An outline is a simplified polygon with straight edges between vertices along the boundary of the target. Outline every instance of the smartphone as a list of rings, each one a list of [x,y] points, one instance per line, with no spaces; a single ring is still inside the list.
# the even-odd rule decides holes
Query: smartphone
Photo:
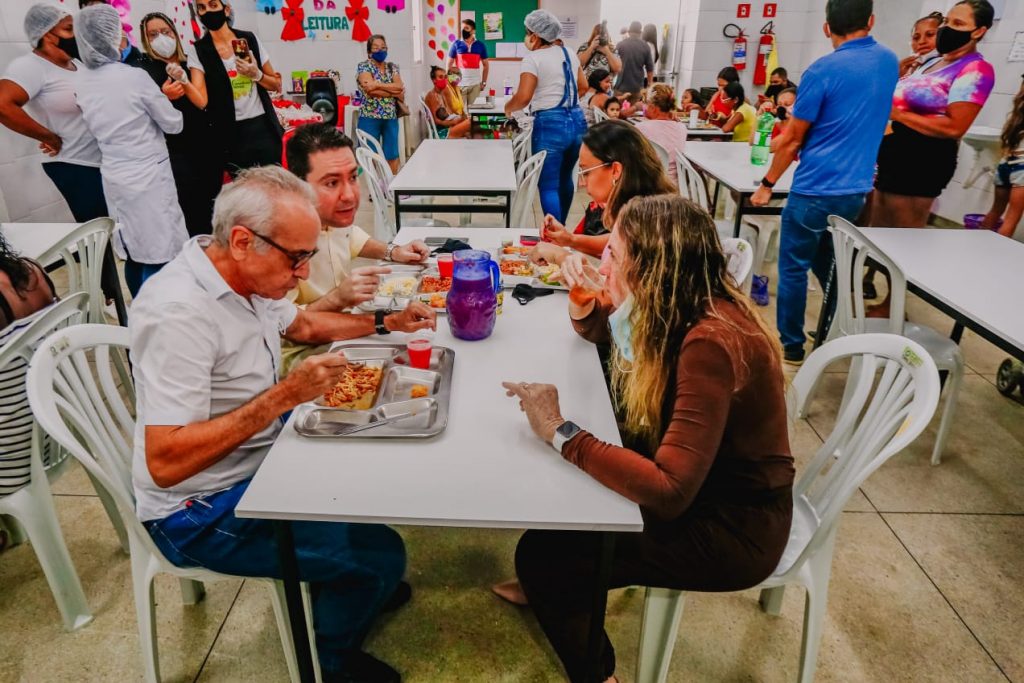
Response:
[[[456,237],[452,238],[432,236],[434,237],[425,237],[424,242],[431,247],[439,247],[444,245],[449,239],[453,239],[468,243],[470,238],[464,237]]]
[[[539,241],[539,237],[535,235],[520,235],[520,244],[524,246],[536,246]]]
[[[246,39],[242,38],[243,39],[235,39],[231,41],[232,49],[237,59],[249,60],[250,51],[248,43]]]
[[[607,27],[607,20],[602,21],[599,36],[599,45],[603,46],[607,46],[610,42],[610,38],[608,34]]]

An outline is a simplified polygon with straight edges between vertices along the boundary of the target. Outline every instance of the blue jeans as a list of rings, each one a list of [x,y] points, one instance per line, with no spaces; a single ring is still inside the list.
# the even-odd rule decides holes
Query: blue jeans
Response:
[[[380,140],[386,160],[391,161],[399,158],[399,124],[398,119],[380,119],[361,116],[358,119],[357,128],[367,133],[376,139]]]
[[[321,667],[324,672],[336,673],[344,669],[346,654],[359,648],[381,607],[393,593],[405,571],[406,559],[403,541],[395,531],[386,526],[322,522],[292,522],[300,580],[310,582],[315,637]],[[250,481],[244,481],[226,490],[197,501],[163,519],[145,523],[150,535],[170,562],[181,567],[202,567],[231,575],[274,578],[281,578],[273,521],[237,518],[233,512]]]
[[[832,267],[833,249],[827,221],[828,215],[838,215],[852,222],[856,221],[865,203],[865,194],[834,196],[812,196],[790,193],[782,215],[780,249],[778,265],[779,275],[777,298],[777,323],[782,344],[787,351],[801,349],[806,341],[804,329],[808,281],[807,270],[812,270],[823,286],[828,280]]]
[[[158,264],[142,263],[134,261],[129,256],[124,265],[124,270],[125,282],[132,297],[135,298],[146,280],[157,273],[166,264],[162,263]]]
[[[571,109],[559,108],[540,111],[535,114],[532,136],[532,150],[535,155],[544,149],[547,153],[539,179],[539,193],[542,210],[558,219],[564,225],[573,200],[575,189],[572,178],[572,172],[578,160],[582,138],[587,129],[585,116],[578,106]]]

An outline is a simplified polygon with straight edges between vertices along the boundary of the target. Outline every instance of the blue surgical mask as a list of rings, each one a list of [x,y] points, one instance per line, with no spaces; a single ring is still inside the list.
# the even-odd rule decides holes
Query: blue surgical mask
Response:
[[[380,63],[384,63],[387,59],[388,54],[387,50],[382,50],[371,53],[371,57],[372,59]]]
[[[633,308],[634,299],[631,293],[623,302],[608,318],[613,341],[620,355],[628,362],[632,363],[634,359],[632,344],[632,330],[630,318]]]
[[[121,52],[120,57],[120,61],[123,62],[127,59],[133,46],[129,43]]]

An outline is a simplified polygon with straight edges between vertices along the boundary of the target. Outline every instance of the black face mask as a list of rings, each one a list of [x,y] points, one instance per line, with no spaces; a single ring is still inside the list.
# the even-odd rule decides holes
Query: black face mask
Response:
[[[786,121],[788,117],[788,109],[784,106],[778,106],[776,109],[776,114],[777,118],[781,121]]]
[[[461,34],[463,39],[469,39],[471,35],[471,31],[467,30],[462,30]]]
[[[59,37],[57,43],[57,47],[66,53],[71,59],[79,59],[79,52],[76,39],[73,35],[71,38]]]
[[[223,27],[227,21],[226,11],[222,9],[218,11],[209,11],[199,17],[201,23],[210,31],[216,31]]]
[[[785,89],[785,86],[780,84],[778,85],[772,84],[767,87],[764,94],[766,97],[774,100],[778,95],[781,91]]]
[[[944,55],[957,51],[967,45],[972,39],[971,35],[974,31],[963,31],[955,29],[949,26],[941,26],[936,35],[936,48],[939,54]]]

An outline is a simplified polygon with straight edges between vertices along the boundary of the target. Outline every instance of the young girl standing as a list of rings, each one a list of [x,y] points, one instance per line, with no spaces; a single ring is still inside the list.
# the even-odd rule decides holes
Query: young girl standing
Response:
[[[983,227],[994,229],[1002,216],[1002,224],[998,231],[1002,235],[1024,241],[1024,230],[1017,229],[1024,212],[1024,83],[1015,99],[1008,119],[1002,133],[1001,141],[1004,155],[996,169],[995,180],[995,194],[992,207],[982,222]]]

